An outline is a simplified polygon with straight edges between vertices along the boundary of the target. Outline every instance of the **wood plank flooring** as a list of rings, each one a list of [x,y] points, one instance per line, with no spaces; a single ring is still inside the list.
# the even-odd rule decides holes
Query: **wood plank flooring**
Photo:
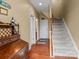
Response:
[[[61,56],[63,57],[58,57],[58,56],[54,58],[49,56],[49,49],[47,44],[36,44],[32,46],[32,48],[28,53],[28,59],[78,59],[74,57],[65,57]]]

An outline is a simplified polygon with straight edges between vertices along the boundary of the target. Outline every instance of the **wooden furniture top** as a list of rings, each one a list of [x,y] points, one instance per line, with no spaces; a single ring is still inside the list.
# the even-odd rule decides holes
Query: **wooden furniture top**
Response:
[[[26,42],[20,39],[16,41],[9,44],[5,45],[1,47],[0,48],[0,59],[10,59],[22,49],[25,47],[29,48],[28,47],[28,42],[26,45]]]

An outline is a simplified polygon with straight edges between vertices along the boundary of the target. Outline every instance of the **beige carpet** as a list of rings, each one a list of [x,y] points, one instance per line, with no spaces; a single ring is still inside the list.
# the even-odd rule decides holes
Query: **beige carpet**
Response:
[[[55,20],[53,24],[53,36],[52,36],[54,40],[53,39],[54,44],[53,47],[54,45],[54,50],[53,51],[55,52],[53,52],[54,56],[67,56],[72,57],[70,56],[75,57],[77,57],[77,53],[75,48],[74,47],[73,43],[68,33],[67,29],[66,29],[63,21],[61,20]]]

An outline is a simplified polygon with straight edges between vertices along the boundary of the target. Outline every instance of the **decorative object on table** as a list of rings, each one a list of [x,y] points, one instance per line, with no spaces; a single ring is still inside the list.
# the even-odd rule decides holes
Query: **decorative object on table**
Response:
[[[11,27],[12,26],[13,31],[12,32],[13,34],[17,34],[18,33],[19,35],[19,24],[16,24],[15,22],[15,18],[13,16],[10,22]]]
[[[15,20],[13,16],[10,22],[11,24],[11,25],[15,26]]]
[[[16,34],[15,31],[16,33],[15,24],[15,20],[13,16],[10,22],[10,26],[11,24],[13,31],[12,29],[12,34]]]

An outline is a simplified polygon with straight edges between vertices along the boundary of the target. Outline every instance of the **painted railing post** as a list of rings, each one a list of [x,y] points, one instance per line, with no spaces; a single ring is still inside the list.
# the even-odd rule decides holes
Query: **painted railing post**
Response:
[[[50,56],[54,55],[53,54],[52,52],[53,52],[52,40],[52,18],[49,18],[48,23],[48,29],[49,41],[50,52]]]

